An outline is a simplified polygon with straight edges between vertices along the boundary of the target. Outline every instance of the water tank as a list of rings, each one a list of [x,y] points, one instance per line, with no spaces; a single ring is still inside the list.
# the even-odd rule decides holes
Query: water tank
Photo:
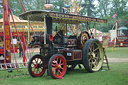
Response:
[[[118,32],[119,30],[121,35],[122,33],[124,36],[128,36],[128,28],[123,26],[124,27],[119,27]]]

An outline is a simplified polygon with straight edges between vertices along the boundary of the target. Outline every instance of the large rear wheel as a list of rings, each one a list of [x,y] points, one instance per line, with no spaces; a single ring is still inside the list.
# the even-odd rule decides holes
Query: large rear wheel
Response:
[[[28,70],[29,74],[33,77],[41,77],[45,72],[45,66],[44,61],[41,55],[35,55],[31,57],[28,63]]]
[[[56,79],[60,79],[61,78],[65,75],[67,68],[66,60],[65,59],[63,55],[59,54],[57,54],[53,55],[50,59],[48,64],[48,68],[49,74],[50,74],[52,78]]]
[[[99,71],[101,69],[103,61],[103,48],[100,42],[98,41],[100,40],[94,39],[89,39],[84,45],[82,54],[83,58],[82,60],[83,62],[84,67],[85,67],[88,72],[92,72]]]

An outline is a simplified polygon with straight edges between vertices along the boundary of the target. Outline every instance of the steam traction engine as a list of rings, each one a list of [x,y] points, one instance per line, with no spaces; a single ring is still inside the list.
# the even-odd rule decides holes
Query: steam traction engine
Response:
[[[82,16],[70,14],[65,14],[56,12],[42,11],[30,11],[20,15],[20,18],[25,20],[34,21],[43,21],[44,23],[44,32],[37,36],[34,36],[32,40],[32,43],[35,43],[37,40],[41,47],[40,52],[40,54],[37,54],[31,57],[28,64],[28,70],[31,76],[34,77],[38,77],[42,76],[45,72],[46,69],[48,69],[48,72],[51,77],[56,79],[61,78],[64,76],[68,68],[69,70],[73,69],[78,64],[83,64],[85,68],[88,72],[95,72],[99,70],[101,68],[103,60],[103,50],[102,46],[98,40],[94,39],[90,39],[90,34],[89,36],[88,32],[84,31],[79,35],[78,34],[78,25],[81,23],[91,22],[98,23],[107,23],[107,20],[103,19],[94,18],[90,17]],[[67,34],[68,30],[69,29],[67,25],[76,25],[76,34],[68,36]],[[52,31],[52,23],[56,23],[60,24],[59,30],[56,30],[56,33],[54,37],[53,38]]]

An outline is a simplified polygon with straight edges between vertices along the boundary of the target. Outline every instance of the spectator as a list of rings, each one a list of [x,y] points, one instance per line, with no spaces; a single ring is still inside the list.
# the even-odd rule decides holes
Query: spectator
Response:
[[[22,57],[23,56],[23,52],[22,48],[21,44],[22,46],[22,42],[19,42],[19,57]]]
[[[3,49],[4,43],[3,38],[0,37],[0,49]],[[0,56],[5,56],[2,54],[0,54]]]

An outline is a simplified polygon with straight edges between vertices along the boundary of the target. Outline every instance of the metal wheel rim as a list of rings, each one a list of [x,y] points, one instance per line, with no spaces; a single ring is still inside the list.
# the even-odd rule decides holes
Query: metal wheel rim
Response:
[[[53,59],[51,67],[52,73],[56,78],[60,78],[64,76],[66,72],[66,67],[67,69],[66,64],[66,62],[64,58],[61,56],[59,55],[57,56]]]
[[[31,64],[31,71],[33,75],[38,76],[42,76],[44,74],[45,70],[44,62],[43,59],[42,59],[38,57],[34,57],[36,58],[32,59]]]
[[[99,44],[101,43],[94,42],[92,43],[91,44],[89,48],[88,57],[89,66],[93,71],[97,71],[101,68],[103,60],[103,49],[101,45]]]

